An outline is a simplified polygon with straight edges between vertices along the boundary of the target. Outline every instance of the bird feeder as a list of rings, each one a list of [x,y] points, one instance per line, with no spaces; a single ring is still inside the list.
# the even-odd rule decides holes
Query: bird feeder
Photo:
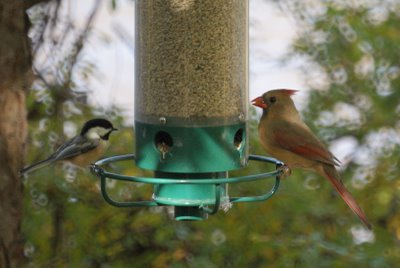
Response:
[[[124,155],[101,160],[94,165],[92,169],[101,179],[104,198],[114,206],[151,206],[160,205],[175,206],[175,216],[177,220],[198,220],[206,218],[207,214],[216,212],[221,204],[229,204],[233,202],[266,200],[274,194],[279,184],[278,171],[229,179],[228,171],[239,169],[247,166],[249,160],[269,162],[280,165],[279,161],[270,158],[248,155],[248,137],[247,133],[248,105],[248,0],[215,0],[193,1],[137,0],[135,8],[136,12],[135,52],[135,119],[136,155]],[[151,201],[133,202],[118,202],[111,199],[106,192],[105,178],[153,184],[154,193]],[[229,198],[226,184],[261,179],[276,176],[275,186],[264,195],[256,197]],[[133,159],[139,168],[154,171],[154,178],[126,177],[106,171],[100,167],[108,162]]]

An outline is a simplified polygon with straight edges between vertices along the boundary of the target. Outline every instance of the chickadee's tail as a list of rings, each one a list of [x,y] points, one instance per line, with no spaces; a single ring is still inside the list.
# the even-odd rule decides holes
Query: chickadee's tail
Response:
[[[21,170],[20,173],[21,175],[25,175],[25,174],[29,173],[46,166],[53,162],[51,157],[33,164],[26,167]]]

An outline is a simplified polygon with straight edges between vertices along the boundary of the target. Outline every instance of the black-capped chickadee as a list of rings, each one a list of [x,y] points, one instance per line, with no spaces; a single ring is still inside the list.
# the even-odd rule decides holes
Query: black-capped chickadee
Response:
[[[109,135],[118,129],[113,127],[112,123],[104,119],[93,119],[86,122],[82,128],[81,133],[65,143],[61,146],[48,158],[26,167],[21,170],[21,175],[23,175],[58,161],[67,161],[75,165],[82,167],[86,167],[98,160],[105,152],[108,146]]]

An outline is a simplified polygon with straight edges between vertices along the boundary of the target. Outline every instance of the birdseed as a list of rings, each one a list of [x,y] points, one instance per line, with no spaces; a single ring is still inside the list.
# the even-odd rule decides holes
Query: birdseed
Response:
[[[137,0],[136,5],[136,54],[135,119],[146,122],[150,121],[159,123],[161,117],[165,118],[167,123],[176,122],[180,124],[194,124],[211,122],[244,121],[247,117],[248,57],[248,0]]]

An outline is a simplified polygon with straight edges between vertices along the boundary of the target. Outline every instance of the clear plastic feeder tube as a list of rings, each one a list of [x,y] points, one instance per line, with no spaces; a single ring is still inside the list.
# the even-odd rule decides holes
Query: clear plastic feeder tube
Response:
[[[170,126],[212,126],[234,124],[247,121],[248,86],[248,0],[204,0],[200,1],[190,0],[136,0],[136,32],[135,121],[153,124],[166,124]]]

